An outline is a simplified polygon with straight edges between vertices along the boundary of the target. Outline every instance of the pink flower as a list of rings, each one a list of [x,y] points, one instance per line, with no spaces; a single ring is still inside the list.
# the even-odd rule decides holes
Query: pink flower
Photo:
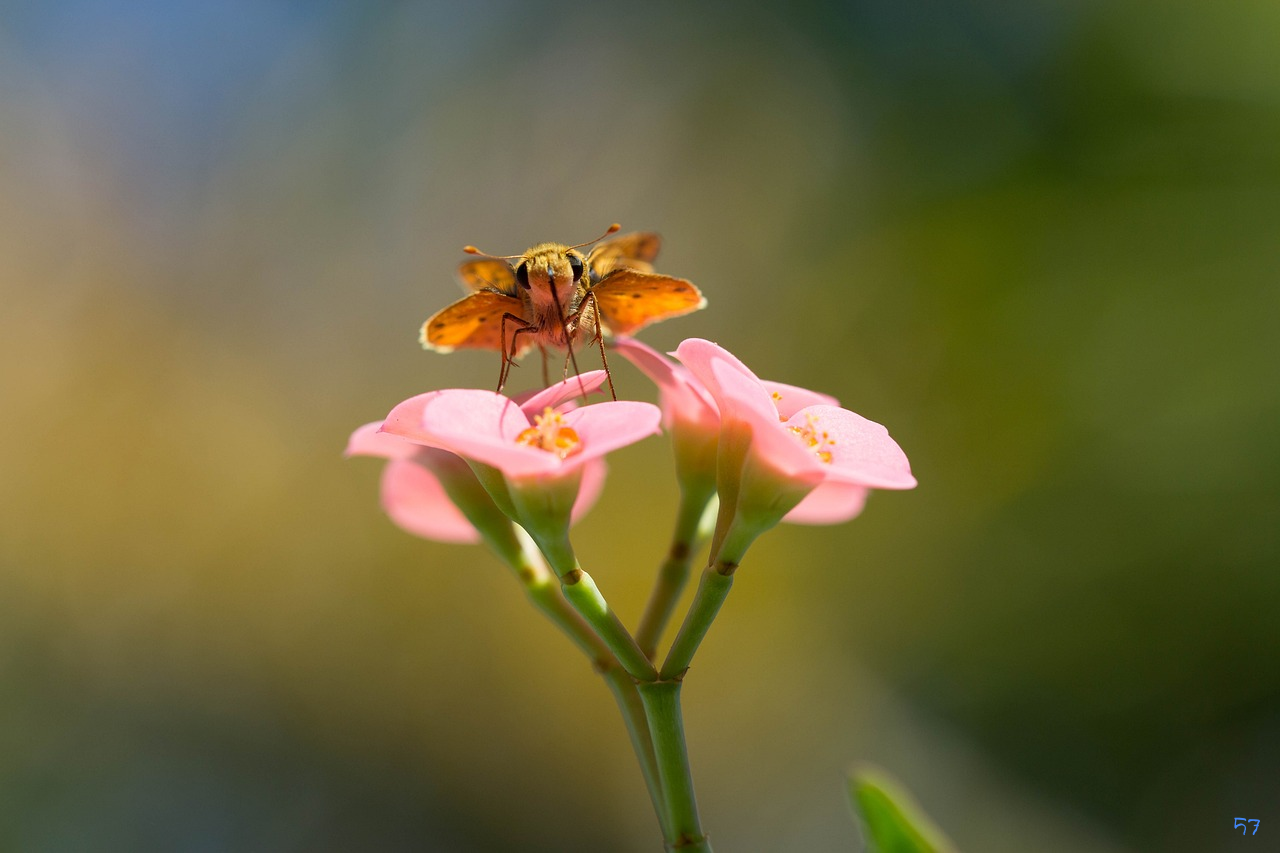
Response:
[[[856,517],[863,509],[869,492],[868,488],[826,479],[804,497],[798,505],[784,516],[783,521],[798,524],[831,524],[842,523]],[[838,406],[838,401],[834,397],[807,389],[767,380],[760,380],[769,393],[781,419],[788,419],[799,413],[801,409],[811,405],[823,405]]]
[[[380,430],[414,444],[445,450],[466,460],[496,506],[533,536],[560,576],[574,567],[567,536],[574,509],[584,494],[591,496],[593,469],[602,466],[605,454],[657,432],[661,412],[651,404],[613,400],[574,408],[572,399],[599,386],[605,377],[601,370],[560,382],[519,403],[494,392],[472,389],[450,389],[421,394],[393,408]]]
[[[476,500],[480,485],[468,465],[456,455],[447,451],[413,442],[383,429],[384,422],[375,422],[359,427],[349,438],[346,455],[375,456],[389,460],[381,480],[381,504],[393,522],[409,533],[436,541],[455,543],[476,543],[482,538],[476,526],[449,495],[448,483],[456,494],[461,489],[468,501],[468,511],[484,525],[509,525],[507,518],[490,500]],[[600,458],[583,465],[581,487],[572,506],[571,521],[575,522],[590,509],[602,491],[607,467]],[[569,407],[567,400],[582,393],[575,379],[569,388],[562,383],[538,393],[524,395],[528,406]],[[588,392],[598,389],[604,380],[604,373],[583,375],[583,386]]]
[[[578,472],[585,464],[658,431],[660,411],[650,404],[630,401],[603,402],[571,409],[564,405],[580,395],[579,380],[591,391],[604,381],[603,371],[595,371],[556,384],[519,403],[498,393],[476,389],[448,389],[420,395],[395,406],[384,422],[381,430],[413,443],[448,450],[462,457],[498,469],[509,480],[555,479]]]
[[[720,448],[721,500],[729,492],[743,521],[758,532],[784,518],[803,523],[830,523],[849,519],[860,511],[869,488],[904,489],[916,486],[906,456],[883,427],[835,404],[835,399],[808,390],[779,383],[765,383],[730,353],[710,341],[691,339],[681,343],[675,354],[715,399],[721,417]]]
[[[677,460],[681,468],[698,468],[714,477],[716,448],[721,424],[719,408],[711,391],[685,365],[674,362],[641,342],[626,337],[615,340],[615,349],[634,364],[658,386],[664,420],[677,446]],[[831,524],[846,521],[856,516],[864,506],[869,488],[864,485],[841,481],[838,477],[824,478],[781,520],[801,524]],[[810,406],[838,406],[838,401],[828,395],[791,385],[758,379],[733,356],[715,345],[699,342],[715,348],[760,386],[767,394],[757,395],[762,412],[766,401],[774,411],[769,421],[789,421]]]

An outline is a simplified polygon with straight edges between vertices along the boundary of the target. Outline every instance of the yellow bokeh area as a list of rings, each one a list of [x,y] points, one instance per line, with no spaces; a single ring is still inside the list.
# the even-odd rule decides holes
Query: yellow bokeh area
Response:
[[[1280,71],[1275,51],[1275,4],[899,4],[881,0],[725,11],[689,5],[117,3],[15,3],[0,15],[0,849],[20,851],[645,851],[661,838],[610,694],[578,652],[530,607],[504,567],[480,548],[427,543],[394,528],[378,507],[378,460],[341,458],[349,432],[424,390],[495,386],[497,354],[422,352],[421,321],[462,294],[453,276],[465,243],[514,254],[539,241],[586,241],[612,222],[664,235],[656,269],[697,283],[709,307],[640,334],[663,351],[694,335],[720,342],[765,378],[815,388],[887,427],[911,458],[919,489],[873,494],[862,517],[839,527],[778,527],[754,546],[684,686],[687,737],[703,822],[719,851],[861,850],[842,775],[857,760],[883,765],[964,851],[1234,850],[1233,817],[1260,818],[1259,850],[1280,803],[1280,536],[1280,345]],[[605,495],[574,532],[579,557],[626,623],[635,628],[675,519],[669,442],[659,436],[612,454]],[[643,375],[612,358],[620,397],[656,399]],[[513,372],[512,392],[538,384],[534,358]]]

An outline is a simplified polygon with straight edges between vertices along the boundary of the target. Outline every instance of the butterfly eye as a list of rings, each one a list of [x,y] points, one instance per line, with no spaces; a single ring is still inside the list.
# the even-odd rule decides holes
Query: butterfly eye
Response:
[[[584,265],[582,259],[575,254],[569,254],[568,259],[575,282],[579,281],[582,277],[584,270]]]
[[[523,262],[516,267],[515,274],[517,281],[523,288],[528,289],[530,288],[527,263]]]

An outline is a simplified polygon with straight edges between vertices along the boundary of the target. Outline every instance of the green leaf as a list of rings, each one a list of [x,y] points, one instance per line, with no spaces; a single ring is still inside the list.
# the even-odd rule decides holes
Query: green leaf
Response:
[[[869,853],[956,853],[955,848],[925,814],[909,793],[879,769],[871,766],[857,767],[850,775],[848,789],[851,804],[864,829]]]

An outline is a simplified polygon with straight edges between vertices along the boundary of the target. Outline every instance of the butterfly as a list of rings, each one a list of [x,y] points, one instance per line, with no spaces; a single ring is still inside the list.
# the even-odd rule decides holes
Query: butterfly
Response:
[[[521,255],[493,256],[467,245],[464,252],[482,257],[459,266],[460,280],[471,293],[433,315],[422,326],[420,340],[424,348],[445,353],[461,348],[498,350],[503,358],[497,390],[501,392],[516,360],[535,346],[542,350],[545,359],[547,347],[567,350],[566,375],[570,362],[578,373],[574,345],[598,343],[612,394],[613,386],[604,349],[604,335],[630,335],[649,324],[702,309],[707,303],[698,288],[686,280],[653,273],[652,263],[662,246],[658,234],[640,231],[605,240],[621,228],[614,223],[599,239],[572,246],[555,243],[536,244]],[[598,243],[585,255],[578,249]]]

